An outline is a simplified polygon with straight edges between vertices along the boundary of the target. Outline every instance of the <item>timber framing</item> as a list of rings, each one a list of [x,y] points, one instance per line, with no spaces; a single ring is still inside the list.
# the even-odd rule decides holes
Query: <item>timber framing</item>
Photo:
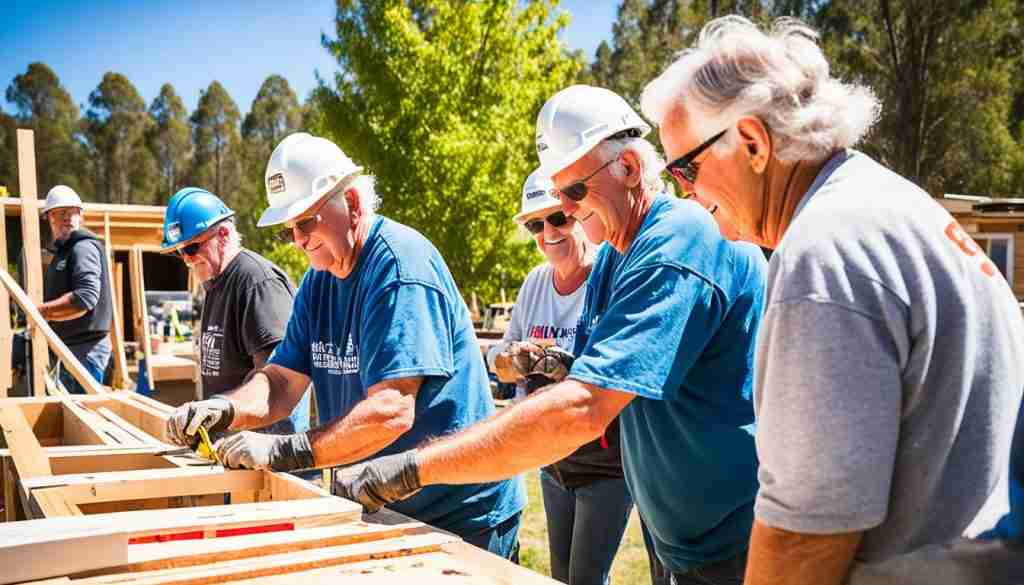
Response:
[[[162,380],[196,380],[198,376],[196,361],[177,356],[153,355],[149,348],[149,334],[145,308],[142,253],[160,252],[165,206],[91,203],[83,204],[83,225],[103,238],[109,264],[109,279],[104,285],[111,288],[114,302],[111,327],[113,373],[112,388],[129,389],[133,385],[128,375],[124,336],[126,322],[134,324],[137,339],[144,350],[146,369],[150,385]],[[19,129],[17,133],[19,186],[20,197],[0,197],[0,271],[6,272],[8,264],[5,226],[8,218],[20,218],[24,275],[24,291],[34,307],[43,300],[43,284],[39,211],[42,205],[38,198],[33,130]],[[32,352],[31,381],[34,395],[43,397],[47,392],[46,370],[48,361],[47,346],[54,347],[49,336],[30,320],[28,331]],[[0,289],[0,313],[3,317],[0,327],[0,355],[10,355],[12,334],[9,319],[9,292],[6,286]],[[133,313],[129,320],[122,313],[121,294],[124,268],[116,260],[114,252],[128,252]],[[0,399],[6,397],[12,382],[9,360],[0,360]]]
[[[0,524],[0,584],[30,581],[71,585],[244,583],[392,583],[510,585],[551,585],[555,582],[464,543],[458,537],[387,510],[364,516],[361,506],[288,474],[249,470],[230,471],[210,464],[195,465],[196,459],[159,455],[167,445],[160,439],[171,408],[151,399],[128,392],[97,395],[0,399],[0,423],[8,449],[0,451],[0,462],[14,477],[5,477],[4,492],[16,494],[19,506],[35,519]]]

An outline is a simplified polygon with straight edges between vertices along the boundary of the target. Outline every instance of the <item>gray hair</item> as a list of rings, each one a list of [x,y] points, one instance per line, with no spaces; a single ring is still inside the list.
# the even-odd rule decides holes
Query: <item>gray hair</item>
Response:
[[[376,181],[374,175],[362,174],[346,184],[343,188],[336,191],[334,195],[341,194],[351,189],[355,189],[360,203],[361,208],[365,217],[371,217],[375,215],[380,203],[379,196],[376,190]],[[347,203],[343,199],[332,195],[328,204],[340,207],[344,206],[347,211]]]
[[[664,160],[658,153],[655,147],[645,139],[640,137],[631,137],[622,139],[609,139],[602,142],[592,151],[603,163],[614,159],[627,150],[634,152],[641,161],[642,169],[641,185],[645,192],[654,193],[662,191],[666,188],[660,175],[665,165]],[[614,177],[621,178],[626,175],[626,169],[623,162],[619,161],[609,166],[609,171]]]
[[[660,124],[675,107],[682,106],[699,138],[703,140],[727,128],[742,116],[751,115],[760,119],[769,130],[775,142],[775,156],[782,161],[821,161],[835,150],[856,145],[877,121],[881,110],[880,102],[870,88],[862,85],[846,84],[830,76],[829,66],[819,45],[817,32],[797,19],[779,18],[767,33],[742,16],[730,15],[710,21],[702,30],[694,47],[686,50],[662,74],[647,85],[641,97],[642,109],[647,118]],[[719,153],[735,148],[731,131],[714,147]]]
[[[219,227],[224,226],[228,231],[227,235],[224,238],[224,243],[231,246],[240,248],[242,243],[242,234],[238,231],[234,217],[230,217],[217,223],[214,227],[219,232]]]

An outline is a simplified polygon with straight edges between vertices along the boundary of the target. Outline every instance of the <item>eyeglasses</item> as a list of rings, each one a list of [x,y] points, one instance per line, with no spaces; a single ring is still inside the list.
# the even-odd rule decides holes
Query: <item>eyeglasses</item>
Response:
[[[277,238],[282,241],[288,243],[294,243],[294,229],[298,229],[302,233],[308,236],[323,219],[320,213],[296,222],[293,227],[287,227],[281,230],[277,234]]]
[[[710,138],[686,154],[667,164],[665,168],[677,181],[681,182],[685,181],[695,185],[700,168],[700,164],[694,161],[697,157],[723,136],[724,136],[727,130],[723,130]]]
[[[183,258],[186,256],[195,256],[204,245],[213,238],[209,238],[200,242],[194,242],[180,248],[175,251],[178,256]]]
[[[544,228],[544,222],[546,221],[554,227],[560,227],[565,225],[569,219],[562,211],[560,211],[553,213],[544,218],[539,218],[528,221],[523,226],[532,234],[536,235],[542,232]]]
[[[578,181],[560,190],[563,195],[576,202],[582,201],[587,196],[589,189],[585,183],[617,159],[613,158],[602,165],[596,170],[585,178]]]

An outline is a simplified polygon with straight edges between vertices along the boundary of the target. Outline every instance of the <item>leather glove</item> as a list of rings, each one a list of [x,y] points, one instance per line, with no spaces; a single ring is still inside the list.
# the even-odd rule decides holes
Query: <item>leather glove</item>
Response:
[[[574,362],[574,358],[572,354],[557,346],[553,345],[543,349],[542,354],[534,361],[526,375],[527,379],[531,376],[541,375],[549,379],[551,384],[562,381],[568,374]]]
[[[535,361],[542,355],[543,349],[532,342],[512,342],[507,348],[495,356],[495,373],[500,381],[504,383],[515,383],[523,380]]]
[[[225,431],[230,425],[234,417],[234,408],[230,401],[223,397],[215,396],[206,400],[190,402],[180,406],[173,411],[168,419],[165,433],[168,440],[173,443],[184,446],[193,446],[199,442],[198,426],[205,426],[210,433]]]
[[[279,435],[243,431],[220,439],[214,445],[214,449],[224,466],[230,468],[242,468],[278,471],[291,471],[315,467],[312,448],[306,433]]]
[[[384,456],[339,470],[336,474],[335,487],[335,494],[361,503],[369,514],[375,512],[382,507],[393,502],[403,500],[419,492],[421,488],[418,468],[416,462],[416,449],[401,453]]]

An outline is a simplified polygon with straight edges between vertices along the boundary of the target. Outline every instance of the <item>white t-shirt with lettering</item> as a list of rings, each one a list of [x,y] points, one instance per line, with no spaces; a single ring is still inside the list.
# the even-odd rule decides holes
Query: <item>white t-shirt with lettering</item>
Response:
[[[582,309],[587,287],[585,282],[570,294],[562,295],[557,292],[554,285],[554,270],[550,263],[544,263],[534,268],[528,275],[519,291],[512,313],[510,323],[500,343],[493,346],[488,350],[487,359],[488,367],[493,371],[495,357],[512,343],[518,341],[530,341],[542,345],[552,342],[568,352],[572,352],[579,317]]]

